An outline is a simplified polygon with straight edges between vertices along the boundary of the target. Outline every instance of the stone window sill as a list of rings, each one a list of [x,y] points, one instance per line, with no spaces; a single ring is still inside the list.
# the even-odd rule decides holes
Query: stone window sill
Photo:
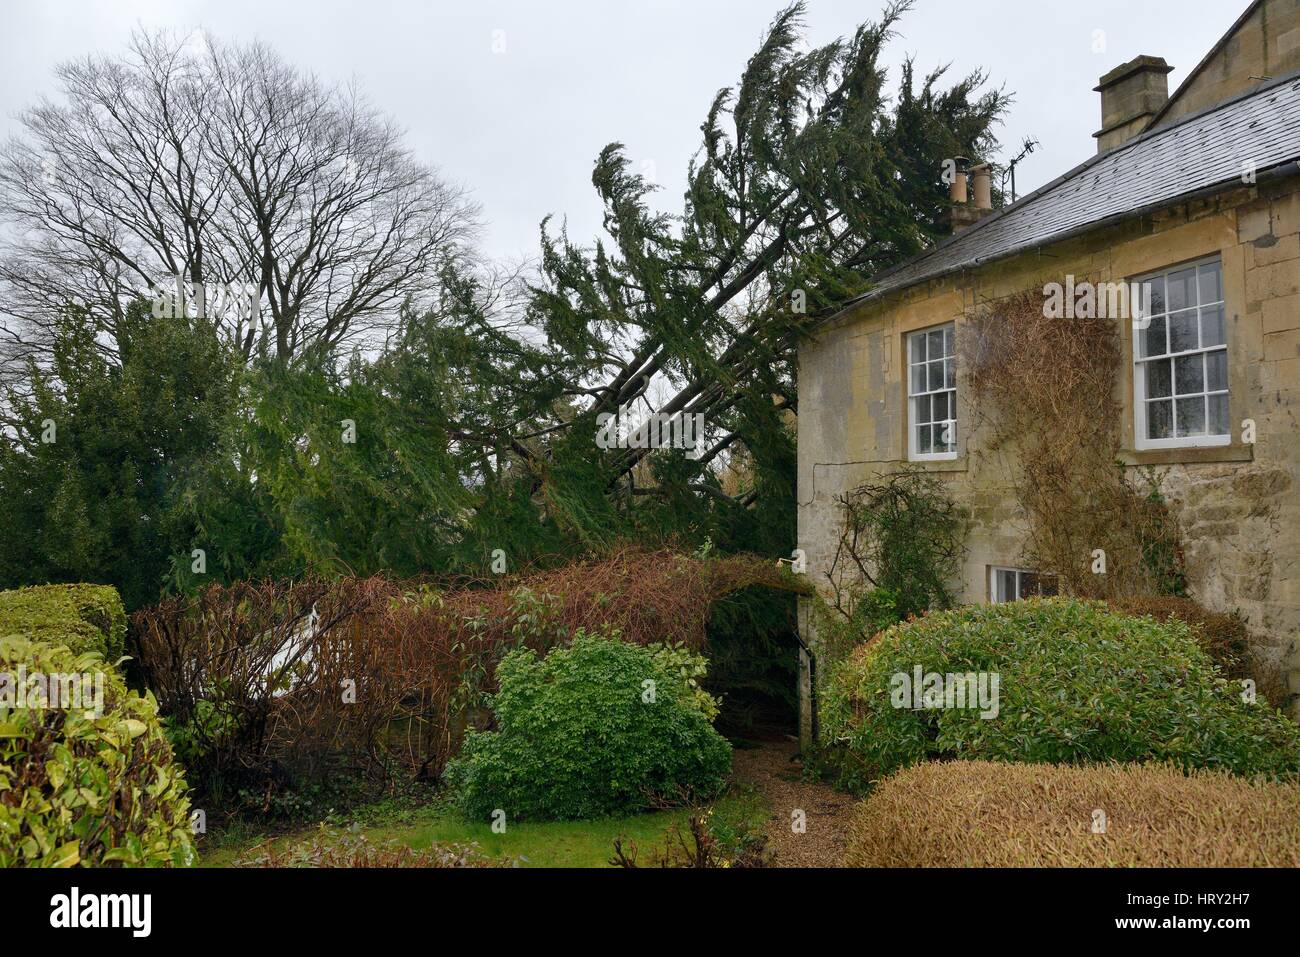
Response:
[[[1201,464],[1250,462],[1254,460],[1254,446],[1234,444],[1225,446],[1174,448],[1139,450],[1128,449],[1120,452],[1118,458],[1125,466],[1152,466],[1182,464]]]
[[[913,467],[917,467],[924,471],[931,472],[968,472],[967,456],[961,455],[953,459],[925,460],[907,460],[906,464]]]

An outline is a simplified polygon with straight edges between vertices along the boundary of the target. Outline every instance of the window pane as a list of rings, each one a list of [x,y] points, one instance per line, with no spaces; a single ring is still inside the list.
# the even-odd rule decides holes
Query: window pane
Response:
[[[945,374],[944,379],[946,388],[955,388],[955,359],[949,358],[945,360],[944,367]]]
[[[932,451],[931,439],[932,435],[931,429],[929,425],[917,425],[917,452],[920,454],[930,454]]]
[[[1176,436],[1181,437],[1205,434],[1205,398],[1199,396],[1191,399],[1175,399],[1176,411]]]
[[[931,400],[929,396],[923,396],[914,400],[914,406],[915,422],[919,424],[931,422]]]
[[[1130,306],[1132,316],[1135,320],[1149,318],[1155,310],[1151,308],[1143,308],[1148,303],[1153,307],[1154,303],[1153,282],[1148,280],[1138,284],[1138,298]]]
[[[917,363],[926,361],[926,333],[921,333],[910,336],[910,340],[911,347],[911,362]]]
[[[1224,344],[1226,340],[1226,330],[1224,316],[1224,309],[1222,305],[1201,311],[1201,347],[1207,347]]]
[[[940,422],[945,421],[948,417],[948,394],[944,392],[935,394],[931,398],[933,411],[931,421],[936,422]]]
[[[1174,374],[1176,394],[1181,395],[1200,393],[1205,391],[1204,382],[1204,354],[1195,355],[1180,357],[1174,360]]]
[[[1195,269],[1184,269],[1168,274],[1167,279],[1167,292],[1168,310],[1171,312],[1191,307],[1196,305],[1196,297],[1195,285],[1196,273]]]
[[[1142,356],[1159,356],[1167,353],[1166,332],[1166,320],[1163,316],[1152,320],[1147,328],[1142,333]]]
[[[1199,295],[1199,302],[1203,305],[1221,302],[1223,298],[1221,280],[1221,266],[1219,262],[1198,267]]]
[[[1227,351],[1220,350],[1206,353],[1206,385],[1207,391],[1218,391],[1227,389]]]
[[[939,329],[928,332],[927,358],[931,360],[941,358],[944,354],[944,330]]]
[[[944,388],[944,363],[942,360],[932,361],[928,365],[928,386],[930,391],[936,391]]]
[[[1227,435],[1229,431],[1228,421],[1229,409],[1229,398],[1227,394],[1208,396],[1209,412],[1209,422],[1208,433],[1212,435]]]
[[[1175,353],[1198,348],[1197,320],[1195,310],[1189,310],[1181,313],[1172,314],[1168,317],[1169,331],[1170,352]]]
[[[1154,398],[1167,397],[1171,395],[1171,360],[1158,360],[1145,363],[1146,373],[1146,394],[1148,398]]]
[[[1056,592],[1055,577],[1050,575],[1040,575],[1034,572],[1022,572],[1020,576],[1020,593],[1021,597],[1054,595]]]
[[[954,391],[948,393],[948,419],[956,421],[956,393]]]
[[[1165,286],[1164,277],[1158,277],[1150,281],[1151,293],[1151,315],[1156,316],[1161,315],[1167,311],[1166,306]]]
[[[954,345],[954,327],[944,327],[943,333],[944,339],[944,356],[952,356],[955,354]]]
[[[1057,594],[1057,580],[1055,575],[1040,575],[1036,573],[1028,572],[1021,574],[1022,582],[1021,586],[1022,594],[1030,594],[1044,596],[1053,596]]]
[[[926,365],[914,365],[910,367],[911,373],[911,394],[917,394],[926,391]]]
[[[935,426],[937,432],[935,445],[937,450],[941,450],[947,452],[951,452],[955,451],[956,428],[955,423],[950,422],[944,424]]]
[[[1147,404],[1147,439],[1166,439],[1172,437],[1172,404],[1170,400],[1151,402]]]
[[[1016,574],[1014,570],[995,570],[995,601],[1000,602],[1012,601],[1018,597],[1016,586]]]

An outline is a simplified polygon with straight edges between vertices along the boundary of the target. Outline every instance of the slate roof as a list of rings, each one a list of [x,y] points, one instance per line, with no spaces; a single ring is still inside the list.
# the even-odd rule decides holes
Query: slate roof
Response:
[[[1063,176],[908,261],[877,275],[874,288],[846,304],[846,308],[961,269],[977,266],[1148,210],[1173,204],[1185,196],[1241,181],[1244,160],[1254,160],[1257,175],[1300,158],[1300,76],[1299,72],[1274,81],[1170,125],[1154,129],[1089,160]]]

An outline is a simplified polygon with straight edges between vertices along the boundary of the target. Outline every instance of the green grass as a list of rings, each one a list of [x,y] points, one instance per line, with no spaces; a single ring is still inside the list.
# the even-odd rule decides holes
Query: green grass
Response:
[[[673,825],[685,826],[690,812],[683,809],[588,821],[507,823],[505,833],[493,833],[490,823],[468,822],[455,811],[441,804],[429,804],[415,809],[380,805],[360,809],[346,818],[331,822],[331,830],[340,833],[349,829],[375,842],[396,841],[421,850],[435,843],[476,843],[482,853],[493,858],[514,859],[523,867],[587,868],[609,866],[615,838],[623,837],[625,847],[634,842],[646,860],[653,849],[662,847]],[[201,847],[201,866],[229,867],[252,848],[268,840],[267,836],[242,827],[210,835]],[[749,788],[736,788],[717,802],[714,814],[727,821],[747,820],[759,826],[767,813],[759,797]],[[310,828],[269,838],[276,846],[294,842],[312,832]]]

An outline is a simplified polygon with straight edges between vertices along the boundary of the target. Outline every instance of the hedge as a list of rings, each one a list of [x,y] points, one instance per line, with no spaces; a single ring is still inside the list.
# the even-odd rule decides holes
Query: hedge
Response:
[[[1175,596],[1112,598],[1108,603],[1117,611],[1134,617],[1149,616],[1161,622],[1172,617],[1189,625],[1203,648],[1229,678],[1250,678],[1248,663],[1250,635],[1245,621],[1239,614],[1214,612],[1190,599]]]
[[[1300,729],[1264,703],[1246,703],[1240,683],[1223,677],[1184,621],[1126,617],[1100,603],[1056,598],[971,607],[935,614],[893,627],[835,667],[825,689],[822,727],[843,784],[859,790],[898,768],[930,758],[987,759],[1015,762],[1080,763],[1118,761],[1172,761],[1184,767],[1212,767],[1288,781],[1300,775]],[[913,676],[918,668],[926,675],[985,675],[999,679],[997,716],[987,718],[972,707],[895,707],[894,684],[898,675]]]
[[[125,647],[126,615],[116,590],[110,586],[83,584],[56,584],[30,587],[0,592],[0,634],[22,634],[34,640],[55,641],[74,652],[95,651],[110,665],[122,656]]]
[[[845,865],[863,867],[1181,867],[1300,866],[1300,786],[1250,782],[1224,772],[1184,771],[1169,765],[1096,765],[1085,767],[968,761],[925,763],[888,777],[860,807],[851,824]]]
[[[113,589],[96,586],[50,586],[0,593],[0,866],[166,866],[194,864],[187,786],[158,719],[155,699],[130,691],[102,653],[121,654],[124,625],[121,603]]]

